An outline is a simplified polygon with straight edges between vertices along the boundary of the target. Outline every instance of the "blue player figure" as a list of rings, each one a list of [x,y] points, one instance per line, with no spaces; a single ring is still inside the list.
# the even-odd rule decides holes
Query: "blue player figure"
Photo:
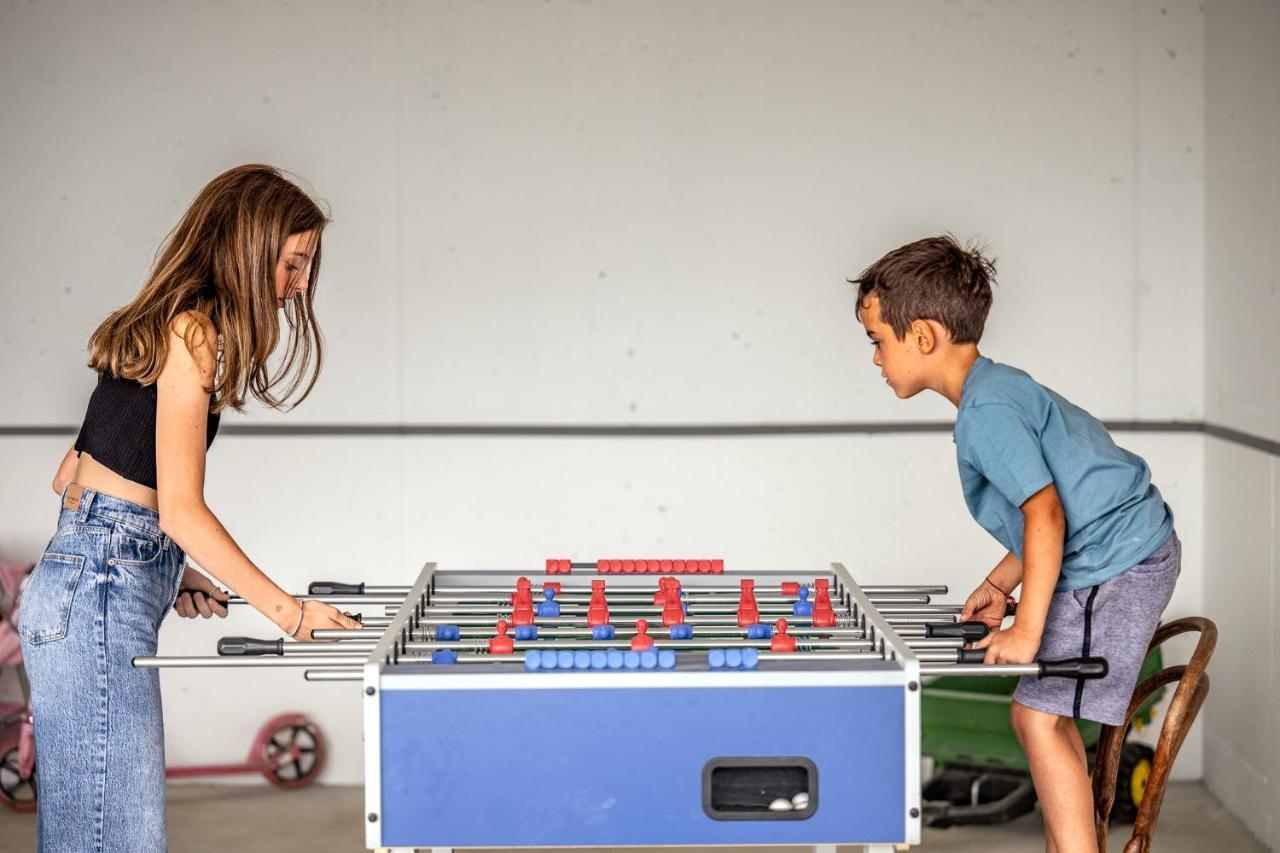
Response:
[[[560,617],[560,606],[555,600],[555,589],[549,585],[544,587],[544,596],[545,600],[537,605],[537,617]]]
[[[793,606],[793,615],[800,617],[812,617],[813,613],[813,603],[808,601],[810,591],[807,586],[801,586],[798,591],[799,599]]]

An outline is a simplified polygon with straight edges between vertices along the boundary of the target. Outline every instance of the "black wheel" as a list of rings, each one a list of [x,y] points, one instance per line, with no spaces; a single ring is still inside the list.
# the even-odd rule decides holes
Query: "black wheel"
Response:
[[[323,768],[326,755],[326,745],[324,737],[318,726],[303,715],[287,714],[272,719],[260,731],[253,751],[262,758],[264,776],[275,786],[287,789],[303,787],[313,782]]]
[[[1151,772],[1154,755],[1153,750],[1147,746],[1139,743],[1126,742],[1123,747],[1119,762],[1115,798],[1112,814],[1112,821],[1129,823],[1134,820],[1145,796],[1146,784]]]

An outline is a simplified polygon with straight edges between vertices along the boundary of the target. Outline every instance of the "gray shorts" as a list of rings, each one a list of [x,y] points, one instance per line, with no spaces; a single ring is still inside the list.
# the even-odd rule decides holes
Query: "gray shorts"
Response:
[[[1093,680],[1030,676],[1021,678],[1012,698],[1020,704],[1033,709],[1062,716],[1080,718],[1111,725],[1123,723],[1147,649],[1180,573],[1181,545],[1175,531],[1144,560],[1111,579],[1095,586],[1053,594],[1037,659],[1050,661],[1095,655],[1107,659],[1110,671],[1106,678]]]

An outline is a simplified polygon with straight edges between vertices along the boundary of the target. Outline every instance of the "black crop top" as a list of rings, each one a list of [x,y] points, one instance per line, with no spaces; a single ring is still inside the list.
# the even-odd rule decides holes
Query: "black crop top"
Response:
[[[120,379],[105,373],[100,373],[97,385],[91,396],[83,423],[74,446],[76,452],[87,452],[97,461],[121,476],[152,489],[156,489],[156,457],[155,436],[157,401],[157,385],[144,386],[133,380]],[[211,446],[218,430],[220,415],[211,412],[208,416],[206,450]]]

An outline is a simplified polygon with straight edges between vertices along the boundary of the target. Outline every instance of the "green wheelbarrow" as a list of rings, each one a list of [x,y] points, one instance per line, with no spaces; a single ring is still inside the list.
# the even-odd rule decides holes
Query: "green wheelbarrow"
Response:
[[[922,695],[922,757],[932,762],[933,773],[923,786],[923,821],[926,826],[942,828],[954,825],[1004,823],[1034,809],[1036,799],[1027,761],[1011,726],[1010,707],[1018,678],[942,676],[925,685]],[[1119,766],[1113,820],[1132,821],[1141,804],[1154,753],[1145,745],[1126,739]],[[1129,734],[1150,724],[1165,688],[1160,688],[1137,710]],[[1092,764],[1093,751],[1099,739],[1102,725],[1095,722],[1080,720],[1076,722]],[[1148,654],[1139,673],[1138,682],[1163,668],[1159,648]]]

